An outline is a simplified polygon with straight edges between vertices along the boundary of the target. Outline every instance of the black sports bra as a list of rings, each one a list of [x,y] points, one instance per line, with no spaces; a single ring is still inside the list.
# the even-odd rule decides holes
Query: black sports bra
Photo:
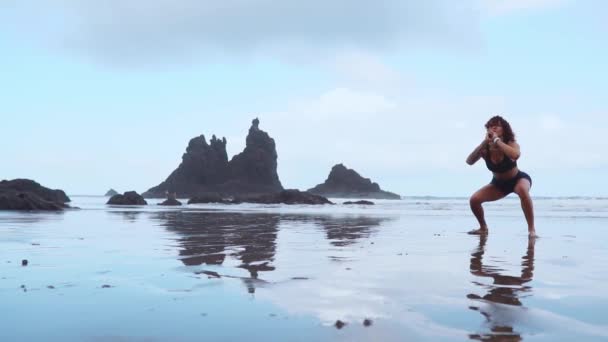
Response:
[[[513,160],[512,160],[505,155],[504,156],[502,160],[498,164],[494,164],[491,160],[491,159],[488,152],[488,156],[484,158],[486,165],[489,170],[493,172],[502,173],[508,171],[517,166],[517,162]]]

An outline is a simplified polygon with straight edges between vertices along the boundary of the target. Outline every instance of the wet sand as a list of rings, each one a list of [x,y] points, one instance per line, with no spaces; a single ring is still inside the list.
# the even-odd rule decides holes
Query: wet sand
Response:
[[[539,341],[608,340],[608,246],[608,200],[537,200],[538,241],[528,240],[525,223],[517,202],[511,199],[487,208],[491,231],[487,238],[465,234],[475,225],[465,199],[410,199],[402,201],[381,201],[375,206],[295,206],[191,206],[179,208],[145,207],[116,208],[103,205],[104,198],[73,198],[82,210],[53,213],[0,212],[0,296],[3,310],[0,340],[155,341],[269,341],[386,341],[535,340]]]

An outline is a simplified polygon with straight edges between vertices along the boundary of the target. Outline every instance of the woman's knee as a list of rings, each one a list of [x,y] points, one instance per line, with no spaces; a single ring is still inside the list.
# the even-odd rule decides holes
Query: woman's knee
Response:
[[[514,191],[520,198],[525,198],[529,197],[529,185],[525,183],[520,182],[515,186]]]
[[[483,197],[478,193],[476,193],[472,195],[469,200],[470,205],[473,206],[479,205],[483,203]]]

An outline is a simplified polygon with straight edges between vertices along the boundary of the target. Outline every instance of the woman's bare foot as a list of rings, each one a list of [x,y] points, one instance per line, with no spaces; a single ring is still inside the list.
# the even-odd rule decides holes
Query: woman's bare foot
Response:
[[[469,231],[468,234],[475,235],[484,235],[488,234],[488,228],[480,228],[478,229]]]
[[[531,238],[539,238],[539,236],[537,235],[535,230],[529,230],[529,234],[528,237]]]

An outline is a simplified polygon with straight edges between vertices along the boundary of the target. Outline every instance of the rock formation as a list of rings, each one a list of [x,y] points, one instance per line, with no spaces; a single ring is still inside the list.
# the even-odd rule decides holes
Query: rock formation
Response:
[[[308,192],[304,192],[294,189],[290,189],[275,193],[258,195],[237,197],[231,202],[236,203],[248,203],[271,204],[308,204],[312,205],[327,204],[334,204],[323,196],[315,195]]]
[[[365,200],[360,200],[358,201],[347,201],[342,204],[346,205],[374,205],[374,202]]]
[[[111,197],[107,203],[109,205],[147,205],[147,203],[141,195],[134,191],[129,191],[122,194],[118,194]]]
[[[228,162],[226,147],[227,142],[225,138],[217,139],[214,135],[208,144],[204,135],[191,139],[185,153],[183,154],[181,163],[164,182],[150,189],[143,194],[145,197],[160,198],[168,191],[177,193],[177,197],[192,197],[202,193],[216,192],[228,195],[245,194],[258,194],[276,192],[283,190],[277,172],[277,154],[274,140],[265,132],[259,129],[259,119],[254,119],[246,140],[246,146],[243,152],[235,156]]]
[[[344,198],[364,198],[387,199],[400,199],[399,195],[389,192],[381,190],[379,185],[373,182],[369,179],[361,176],[354,170],[346,168],[343,164],[338,164],[333,167],[326,181],[308,190],[311,193],[327,197]]]
[[[191,198],[188,202],[188,204],[202,204],[213,203],[232,204],[231,200],[223,197],[218,193],[201,193]]]
[[[119,194],[116,190],[112,189],[111,189],[107,191],[105,195],[106,196],[110,197],[115,195]]]
[[[181,206],[182,204],[180,201],[174,198],[169,198],[167,199],[158,205],[165,206]]]
[[[320,204],[334,204],[327,199],[327,198],[306,192],[302,192],[295,189],[291,189],[278,192],[261,194],[251,194],[237,195],[233,197],[225,197],[217,193],[207,193],[195,196],[188,201],[188,204],[203,203],[238,204],[245,203],[270,204],[309,204],[313,205]]]
[[[10,181],[4,180],[0,182],[0,210],[62,210],[69,207],[66,203],[70,202],[69,197],[61,190],[55,190],[44,187],[34,181],[26,179],[15,179]]]

